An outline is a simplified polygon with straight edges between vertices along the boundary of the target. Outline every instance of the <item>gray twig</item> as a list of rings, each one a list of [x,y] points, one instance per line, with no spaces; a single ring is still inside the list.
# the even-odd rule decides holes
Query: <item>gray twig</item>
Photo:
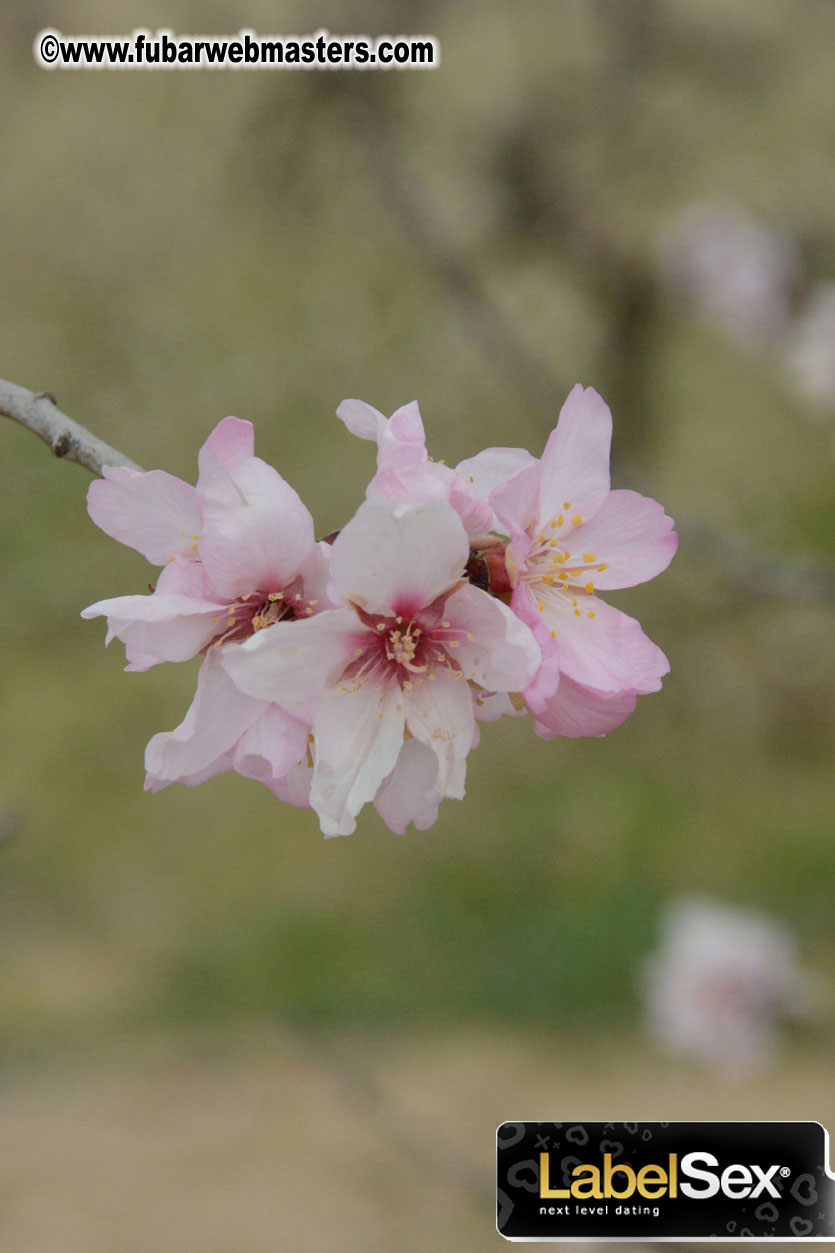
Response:
[[[57,457],[81,465],[97,477],[101,475],[103,466],[121,466],[140,471],[140,466],[61,412],[52,396],[45,392],[34,392],[0,379],[0,413],[29,429],[48,445]]]

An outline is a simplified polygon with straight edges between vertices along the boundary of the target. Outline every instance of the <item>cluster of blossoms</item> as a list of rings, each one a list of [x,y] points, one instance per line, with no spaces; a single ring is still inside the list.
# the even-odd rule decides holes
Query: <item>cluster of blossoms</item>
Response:
[[[660,948],[648,961],[644,972],[644,997],[649,1031],[663,1047],[730,1076],[739,1076],[764,1068],[774,1057],[780,1024],[787,1018],[809,1014],[813,1000],[812,982],[798,964],[794,938],[782,925],[762,915],[700,898],[690,898],[672,903],[664,915]]]
[[[478,743],[480,722],[529,712],[540,737],[604,735],[633,713],[638,695],[658,690],[669,663],[636,623],[597,594],[651,579],[668,565],[678,545],[672,522],[657,502],[630,491],[609,489],[611,414],[595,391],[578,386],[570,393],[540,460],[519,448],[490,448],[453,469],[428,457],[418,405],[412,402],[388,418],[359,400],[344,401],[336,413],[353,434],[377,443],[377,472],[357,513],[332,541],[316,541],[312,515],[279,473],[254,455],[252,426],[232,416],[220,422],[201,449],[196,487],[164,472],[110,468],[89,488],[88,509],[97,526],[163,568],[151,593],[101,601],[84,610],[84,617],[107,616],[108,637],[123,641],[130,671],[202,655],[195,699],[179,728],[153,737],[146,749],[147,788],[154,791],[176,781],[192,786],[229,770],[260,781],[284,802],[316,810],[325,836],[350,834],[362,805],[370,801],[393,832],[432,826],[442,797],[463,797],[467,754]]]

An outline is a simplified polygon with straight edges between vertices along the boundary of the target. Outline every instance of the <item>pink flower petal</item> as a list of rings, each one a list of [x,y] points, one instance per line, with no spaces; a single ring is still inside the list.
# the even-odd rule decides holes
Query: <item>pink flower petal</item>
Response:
[[[279,590],[296,577],[301,564],[308,556],[315,542],[312,518],[296,493],[273,468],[257,458],[246,458],[235,467],[229,479],[236,492],[235,503],[206,499],[200,546],[200,557],[219,592],[230,599],[257,590]]]
[[[316,758],[310,800],[319,817],[322,830],[326,836],[346,835],[355,831],[357,815],[365,803],[373,799],[383,781],[394,769],[403,741],[404,719],[404,697],[398,684],[390,683],[379,692],[369,683],[354,690],[330,688],[317,704],[314,726]]]
[[[520,448],[504,447],[493,447],[484,450],[475,456],[459,463],[455,470],[462,480],[483,502],[488,503],[492,492],[498,487],[513,477],[519,470],[532,463],[534,459],[528,451]],[[496,529],[495,520],[486,530]]]
[[[655,577],[668,566],[678,546],[678,537],[673,530],[673,520],[666,515],[662,506],[654,500],[629,490],[617,490],[611,492],[590,520],[575,528],[566,542],[576,561],[588,552],[608,568],[590,572],[588,577],[598,589],[630,587]]]
[[[201,666],[194,700],[183,721],[174,731],[155,735],[146,747],[145,764],[148,774],[158,780],[175,781],[211,767],[217,758],[226,753],[266,710],[267,703],[245,695],[236,688],[222,667],[217,652],[212,651]]]
[[[268,782],[282,778],[306,756],[309,726],[274,704],[270,704],[253,724],[240,738],[232,753],[232,760],[236,771],[244,776]]]
[[[206,768],[189,775],[182,776],[177,779],[162,779],[146,773],[144,789],[154,794],[175,783],[180,783],[188,787],[197,787],[213,778],[232,771],[233,767],[231,759],[228,754],[222,754],[217,758]]]
[[[471,689],[463,678],[457,679],[448,671],[438,669],[432,680],[415,685],[406,706],[406,723],[413,736],[431,750],[437,760],[435,786],[441,795],[463,798],[466,769],[466,759],[472,745],[475,728]]]
[[[468,538],[459,517],[448,503],[440,501],[406,508],[394,506],[390,501],[375,497],[363,503],[354,517],[341,532],[332,548],[331,573],[334,581],[346,597],[371,613],[411,615],[449,589],[463,574],[469,555]]]
[[[511,609],[531,630],[540,649],[541,658],[539,667],[532,681],[524,690],[526,705],[534,713],[539,712],[556,690],[560,680],[560,649],[558,641],[551,636],[550,628],[534,603],[526,584],[520,584],[514,591],[511,601]]]
[[[313,774],[313,768],[306,761],[294,767],[285,775],[281,778],[270,781],[266,779],[262,780],[274,795],[283,802],[297,808],[311,809],[310,796]]]
[[[555,630],[560,650],[560,670],[577,682],[604,692],[631,690],[641,694],[660,689],[662,676],[669,672],[669,664],[664,654],[643,632],[637,621],[595,597],[583,598],[580,617],[576,615],[568,596],[553,599],[545,617],[546,625]],[[593,620],[588,617],[588,611],[595,613]]]
[[[417,466],[427,461],[424,427],[417,402],[413,401],[397,410],[384,426],[378,437],[378,466],[380,470],[391,468],[399,469],[408,466]]]
[[[202,495],[210,491],[215,480],[227,478],[239,464],[254,456],[254,430],[250,422],[229,415],[218,424],[203,445],[198,455],[199,476],[197,490]]]
[[[107,644],[114,638],[122,640],[130,650],[137,650],[131,657],[132,668],[138,669],[139,654],[155,658],[157,662],[186,660],[195,655],[219,633],[218,618],[224,615],[226,606],[181,595],[133,595],[101,601],[82,611],[82,618],[108,616]]]
[[[395,768],[383,784],[374,799],[374,807],[391,831],[403,835],[410,821],[419,830],[426,830],[436,822],[441,798],[434,784],[437,773],[437,762],[434,754],[413,737],[403,743]]]
[[[109,536],[137,550],[155,565],[164,565],[172,555],[190,548],[201,528],[201,515],[196,489],[177,477],[160,470],[138,472],[122,467],[103,467],[103,478],[91,483],[87,496],[88,510],[93,521]]]
[[[449,502],[458,514],[469,537],[480,538],[488,534],[495,526],[495,517],[488,503],[480,498],[472,489],[470,484],[453,473],[448,494]]]
[[[591,517],[602,504],[610,489],[609,461],[612,426],[611,412],[602,399],[592,388],[584,389],[578,384],[570,393],[561,411],[557,425],[547,442],[541,461],[540,504],[538,521],[542,526],[570,508],[570,516],[580,515],[585,519]]]
[[[336,414],[352,434],[364,439],[377,441],[383,430],[387,420],[382,413],[366,403],[357,399],[346,399],[337,407]]]
[[[353,610],[327,610],[309,619],[277,624],[254,635],[243,644],[225,646],[222,650],[222,664],[236,685],[244,692],[285,706],[293,706],[318,694],[325,687],[336,683],[353,657],[361,627]]]
[[[577,737],[588,736],[602,736],[619,726],[634,712],[638,696],[633,692],[600,692],[581,685],[564,675],[556,692],[549,698],[544,707],[534,718],[534,728],[537,734],[547,740],[559,736]]]
[[[536,523],[539,513],[539,494],[541,474],[540,463],[532,460],[492,491],[489,501],[498,521],[498,529],[508,534],[512,540],[513,554],[519,566],[523,565],[530,546],[530,533]]]
[[[540,650],[530,629],[505,605],[485,592],[468,584],[457,589],[445,602],[444,613],[455,632],[454,660],[466,678],[488,691],[524,691],[537,672],[541,661]]]

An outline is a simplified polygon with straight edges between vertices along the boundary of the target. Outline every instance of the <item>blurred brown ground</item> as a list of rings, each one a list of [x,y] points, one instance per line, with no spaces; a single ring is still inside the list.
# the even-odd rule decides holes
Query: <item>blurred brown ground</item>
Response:
[[[807,1119],[833,1123],[835,1092],[829,1063],[806,1061],[801,1070],[788,1063],[762,1078],[741,1083],[705,1082],[702,1075],[643,1057],[630,1043],[618,1050],[583,1040],[468,1032],[389,1040],[315,1041],[279,1030],[272,1035],[159,1037],[97,1052],[47,1075],[21,1077],[6,1089],[0,1119],[0,1204],[3,1214],[3,1248],[18,1253],[145,1253],[151,1249],[231,1253],[273,1253],[277,1250],[356,1253],[482,1250],[501,1246],[491,1222],[495,1129],[503,1120],[550,1115],[599,1119]]]

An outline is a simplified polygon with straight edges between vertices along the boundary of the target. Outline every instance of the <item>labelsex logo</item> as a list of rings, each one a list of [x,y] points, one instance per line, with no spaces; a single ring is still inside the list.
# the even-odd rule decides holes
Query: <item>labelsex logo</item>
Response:
[[[756,1198],[765,1196],[780,1200],[780,1193],[773,1179],[781,1169],[779,1163],[763,1168],[757,1164],[732,1163],[718,1172],[719,1160],[711,1152],[690,1152],[681,1159],[679,1171],[679,1153],[669,1153],[666,1168],[649,1163],[636,1170],[627,1164],[613,1165],[612,1153],[604,1153],[602,1170],[593,1164],[579,1164],[572,1169],[570,1188],[555,1188],[551,1186],[550,1154],[543,1151],[540,1155],[540,1197],[544,1199],[627,1199],[637,1192],[647,1200],[667,1196],[675,1199],[680,1193],[693,1199],[708,1199],[720,1192],[728,1198]]]

